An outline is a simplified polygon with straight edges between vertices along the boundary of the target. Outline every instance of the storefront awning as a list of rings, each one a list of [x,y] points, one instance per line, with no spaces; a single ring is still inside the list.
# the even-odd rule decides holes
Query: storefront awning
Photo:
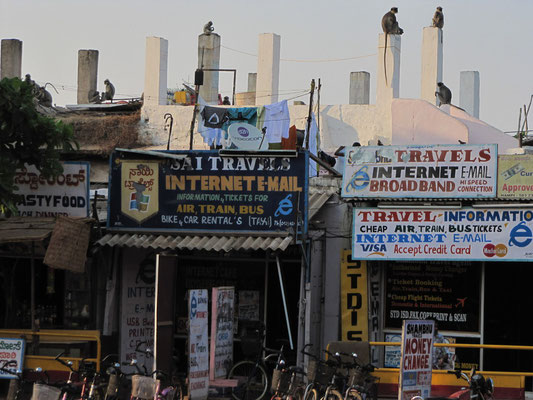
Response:
[[[44,218],[22,217],[13,217],[0,221],[0,243],[9,243],[22,242],[41,241],[50,236],[54,228],[56,218]]]
[[[135,247],[140,248],[167,249],[184,249],[193,250],[224,251],[228,252],[234,250],[285,250],[293,241],[293,235],[271,237],[265,236],[251,237],[253,236],[225,236],[203,235],[190,235],[178,236],[166,234],[142,234],[120,233],[108,233],[95,243],[101,246]]]

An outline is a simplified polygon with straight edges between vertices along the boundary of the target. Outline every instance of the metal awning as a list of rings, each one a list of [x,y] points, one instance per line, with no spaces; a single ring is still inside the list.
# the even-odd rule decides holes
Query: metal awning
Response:
[[[41,241],[50,236],[54,228],[56,219],[52,218],[17,217],[12,217],[1,221],[0,222],[0,243],[30,242],[35,241]]]
[[[247,236],[225,236],[203,235],[190,235],[178,236],[167,234],[142,234],[120,233],[108,233],[95,243],[102,246],[132,247],[141,248],[166,249],[184,249],[193,250],[224,251],[228,252],[234,250],[285,250],[293,241],[293,235],[272,237],[262,236],[255,237]]]

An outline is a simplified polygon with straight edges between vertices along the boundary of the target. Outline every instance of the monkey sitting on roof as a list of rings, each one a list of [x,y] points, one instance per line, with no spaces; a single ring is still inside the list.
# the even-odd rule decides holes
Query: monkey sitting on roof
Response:
[[[209,35],[214,31],[213,23],[214,22],[210,21],[206,24],[205,24],[203,29],[204,33],[204,34]]]

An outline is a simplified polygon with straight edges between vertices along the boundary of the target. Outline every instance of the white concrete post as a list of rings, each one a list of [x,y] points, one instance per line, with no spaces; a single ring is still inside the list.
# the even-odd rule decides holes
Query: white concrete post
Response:
[[[22,70],[22,41],[17,39],[1,39],[0,74],[0,79],[6,78],[12,78],[16,77],[21,78]]]
[[[386,65],[387,79],[385,79],[384,60],[385,34],[379,34],[378,55],[378,66],[377,89],[376,101],[378,105],[390,105],[393,98],[399,98],[400,71],[401,39],[400,35],[389,34],[387,39],[386,60]]]
[[[250,92],[255,92],[256,90],[257,77],[257,73],[248,73],[248,82],[247,91]]]
[[[460,71],[460,107],[464,109],[468,113],[475,118],[479,118],[480,92],[480,80],[478,71]]]
[[[78,65],[77,88],[77,104],[85,104],[89,103],[89,96],[93,94],[96,90],[97,86],[98,62],[99,54],[98,50],[78,50]]]
[[[423,27],[422,54],[421,79],[421,99],[425,100],[436,106],[437,104],[435,93],[437,89],[437,83],[442,81],[443,59],[443,42],[442,29],[435,27]]]
[[[256,105],[265,105],[278,102],[279,79],[280,63],[280,36],[272,33],[259,34],[258,68],[257,66],[256,97]]]
[[[168,56],[168,40],[158,37],[146,37],[146,44],[145,69],[144,96],[144,104],[159,105],[167,105],[167,78]]]
[[[369,104],[370,94],[370,74],[365,71],[359,71],[357,72],[351,72],[350,75],[349,103],[350,104]]]
[[[219,69],[220,61],[220,53],[221,37],[215,33],[208,34],[201,34],[198,38],[198,68],[205,69]],[[218,104],[219,84],[219,71],[204,71],[203,78],[203,85],[200,86],[199,94],[208,104]]]

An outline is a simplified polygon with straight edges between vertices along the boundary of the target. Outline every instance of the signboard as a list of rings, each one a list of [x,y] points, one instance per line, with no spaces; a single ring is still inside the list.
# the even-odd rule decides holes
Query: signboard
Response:
[[[21,216],[38,217],[53,217],[58,216],[85,217],[89,216],[89,162],[62,162],[63,173],[54,178],[45,179],[41,173],[33,166],[28,166],[16,172],[14,183],[19,188],[13,192],[22,196],[17,206]]]
[[[402,334],[401,361],[399,383],[400,389],[398,395],[398,400],[411,400],[413,396],[429,397],[431,389],[432,364],[434,326],[434,321],[405,320],[403,324]]]
[[[23,370],[23,363],[24,355],[25,343],[24,339],[0,338],[0,366],[4,365],[5,362],[13,362],[10,365],[5,367],[8,371],[13,371],[13,375],[8,373],[0,370],[0,379],[17,379],[16,370]]]
[[[352,259],[394,260],[423,258],[427,260],[527,261],[533,261],[533,209],[514,208],[431,209],[391,209],[362,208],[354,210],[352,244]]]
[[[367,266],[365,261],[352,261],[350,256],[351,250],[343,250],[341,260],[341,297],[342,341],[368,341],[368,313]]]
[[[498,185],[497,198],[520,199],[533,199],[533,155],[500,155],[498,158]]]
[[[111,158],[110,189],[108,228],[132,230],[207,231],[285,231],[295,227],[298,214],[303,217],[301,229],[306,230],[308,181],[307,176],[308,153],[300,152],[297,157],[232,157],[220,156],[217,151],[180,151],[171,154],[182,155],[183,159],[131,160],[123,158],[128,153],[114,152]]]
[[[432,319],[438,321],[439,329],[445,330],[476,333],[480,331],[481,268],[478,264],[462,262],[451,263],[431,261],[390,262],[386,267],[385,292],[385,328],[401,328],[403,319]]]
[[[255,290],[242,290],[238,292],[238,319],[240,320],[259,321],[260,317],[260,292]]]
[[[189,396],[190,400],[207,399],[209,384],[209,359],[208,336],[208,291],[205,289],[189,290],[188,302],[189,304]]]
[[[383,198],[481,198],[494,197],[496,192],[497,144],[487,144],[485,145],[432,145],[372,146],[350,147],[345,149],[346,159],[343,177],[342,196],[350,198],[382,197]]]
[[[234,287],[221,287],[212,289],[212,306],[210,348],[210,379],[213,380],[220,378],[226,378],[229,371],[233,365],[233,333],[234,311]]]
[[[147,342],[140,349],[154,348],[154,324],[155,278],[155,256],[145,257],[144,250],[130,248],[124,255],[122,274],[121,325],[121,360],[126,361],[137,359],[140,365],[146,365],[150,370],[153,360],[147,360],[144,354],[134,352],[139,342]],[[123,366],[124,372],[131,373],[136,371],[135,367]]]

